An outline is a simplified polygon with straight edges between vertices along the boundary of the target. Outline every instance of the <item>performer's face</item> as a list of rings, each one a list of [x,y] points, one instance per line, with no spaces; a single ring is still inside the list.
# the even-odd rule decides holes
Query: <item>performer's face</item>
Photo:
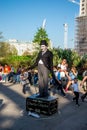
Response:
[[[47,50],[47,46],[43,45],[41,45],[41,51],[43,51],[43,52]]]

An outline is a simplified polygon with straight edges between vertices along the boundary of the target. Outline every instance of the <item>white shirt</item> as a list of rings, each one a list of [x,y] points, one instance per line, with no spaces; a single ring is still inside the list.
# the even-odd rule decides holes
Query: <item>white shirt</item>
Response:
[[[79,92],[79,90],[78,83],[74,83],[73,85],[72,83],[72,87],[74,91],[75,92]]]
[[[67,70],[66,65],[62,65],[61,63],[61,69],[63,70]]]
[[[61,67],[61,70],[67,70],[66,65],[58,64],[58,67]],[[60,74],[61,79],[63,77],[65,77],[65,72],[61,71]]]
[[[39,64],[43,64],[43,62],[40,58],[39,63]]]

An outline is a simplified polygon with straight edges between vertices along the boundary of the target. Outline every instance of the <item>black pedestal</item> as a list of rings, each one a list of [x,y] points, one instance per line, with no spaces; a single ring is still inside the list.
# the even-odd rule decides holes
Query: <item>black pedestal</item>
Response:
[[[50,96],[43,98],[38,98],[36,94],[35,94],[31,96],[26,98],[26,111],[36,112],[42,114],[47,115],[51,115],[57,112],[58,110],[58,102],[56,97]]]

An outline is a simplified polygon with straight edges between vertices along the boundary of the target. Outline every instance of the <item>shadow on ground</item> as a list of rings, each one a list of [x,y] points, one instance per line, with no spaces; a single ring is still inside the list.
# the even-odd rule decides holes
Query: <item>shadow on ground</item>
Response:
[[[0,99],[2,99],[2,104],[0,107],[0,130],[34,130],[38,129],[45,130],[78,130],[86,130],[87,128],[87,115],[86,117],[87,109],[87,102],[82,103],[80,100],[80,107],[76,107],[75,104],[75,102],[72,102],[72,98],[73,96],[70,92],[69,94],[68,92],[66,97],[61,96],[60,92],[56,93],[55,97],[56,96],[58,96],[58,113],[56,113],[51,116],[40,115],[40,118],[36,118],[29,116],[28,115],[26,111],[26,97],[32,95],[34,92],[35,94],[35,87],[34,89],[32,85],[29,90],[29,91],[25,96],[22,92],[22,88],[20,84],[4,84],[0,83]]]

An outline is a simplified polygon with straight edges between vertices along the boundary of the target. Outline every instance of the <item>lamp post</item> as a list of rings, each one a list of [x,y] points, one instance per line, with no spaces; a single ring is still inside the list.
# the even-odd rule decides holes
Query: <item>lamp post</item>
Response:
[[[68,24],[66,22],[64,25],[63,23],[64,29],[64,49],[67,49],[68,41]]]

